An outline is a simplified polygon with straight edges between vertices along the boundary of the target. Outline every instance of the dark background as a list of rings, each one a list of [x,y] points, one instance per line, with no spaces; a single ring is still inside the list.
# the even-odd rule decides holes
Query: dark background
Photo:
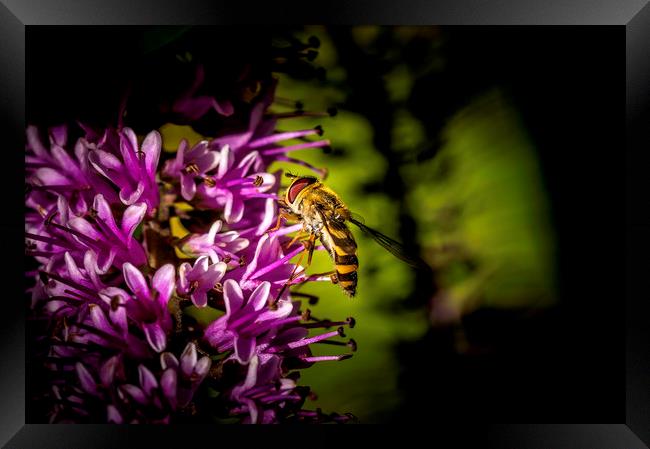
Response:
[[[405,372],[400,382],[405,401],[403,410],[396,410],[392,420],[477,419],[492,422],[623,422],[625,417],[624,370],[624,255],[621,243],[625,233],[623,217],[624,159],[621,140],[624,130],[624,29],[611,27],[455,27],[450,29],[450,71],[442,78],[432,79],[421,95],[435,95],[438,101],[431,122],[444,117],[476,92],[496,81],[508,88],[537,147],[551,204],[557,237],[560,306],[525,322],[497,311],[481,310],[465,318],[468,328],[483,339],[495,341],[500,349],[495,356],[466,359],[448,350],[445,331],[432,331],[419,343],[401,345],[396,353]],[[44,126],[84,116],[98,124],[109,122],[123,92],[124,80],[135,74],[150,88],[144,100],[164,87],[164,78],[148,75],[141,48],[131,45],[138,30],[114,30],[29,27],[27,35],[27,122]],[[204,44],[212,52],[225,51],[237,59],[258,59],[260,71],[265,68],[273,29],[229,27],[226,40],[216,38]],[[152,127],[143,105],[141,117],[131,122],[132,126]],[[444,388],[448,381],[466,386],[461,393]],[[422,357],[423,349],[434,347],[436,356]],[[357,99],[372,108],[376,98]]]

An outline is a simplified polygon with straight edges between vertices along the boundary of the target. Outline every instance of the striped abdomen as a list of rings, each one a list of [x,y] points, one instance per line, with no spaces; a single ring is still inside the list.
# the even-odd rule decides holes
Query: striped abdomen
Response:
[[[339,284],[348,296],[354,296],[356,292],[357,280],[358,260],[355,254],[339,254],[336,250],[339,248],[335,248],[335,265],[337,279]]]
[[[327,224],[327,232],[322,232],[321,237],[321,241],[328,250],[335,264],[335,269],[338,283],[347,295],[354,296],[356,292],[357,280],[358,260],[356,254],[357,246],[352,234],[344,223],[331,222]]]

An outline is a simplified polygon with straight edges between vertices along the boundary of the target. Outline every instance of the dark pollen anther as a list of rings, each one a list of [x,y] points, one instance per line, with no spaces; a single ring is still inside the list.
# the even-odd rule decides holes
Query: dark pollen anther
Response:
[[[256,187],[260,187],[263,183],[263,177],[258,175],[255,179],[254,182],[254,186]]]

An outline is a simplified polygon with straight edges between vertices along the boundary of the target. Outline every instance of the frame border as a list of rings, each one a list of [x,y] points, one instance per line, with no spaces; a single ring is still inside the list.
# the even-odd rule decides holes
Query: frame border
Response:
[[[339,0],[325,2],[311,11],[297,2],[249,5],[238,2],[207,2],[203,0],[186,0],[183,4],[150,0],[135,2],[62,1],[49,3],[45,0],[2,0],[0,7],[0,63],[4,105],[1,123],[9,128],[3,135],[7,139],[5,157],[22,168],[22,153],[9,151],[13,147],[21,148],[24,141],[25,93],[25,25],[87,25],[220,24],[263,23],[269,24],[302,23],[414,25],[531,25],[535,24],[574,25],[617,25],[626,27],[626,113],[627,123],[626,156],[626,275],[626,422],[617,424],[505,424],[491,426],[480,432],[490,447],[537,448],[586,448],[609,447],[644,448],[650,441],[650,381],[650,352],[646,321],[650,309],[646,299],[650,284],[650,263],[646,255],[650,245],[650,210],[646,194],[650,191],[647,173],[650,142],[650,7],[647,0],[629,0],[616,2],[580,0],[554,0],[546,2],[525,2],[514,0],[491,2],[468,0],[445,3],[422,0],[412,1],[409,8],[386,2],[379,7],[361,1],[343,3]],[[25,425],[25,397],[24,310],[19,301],[5,301],[5,320],[0,341],[3,367],[0,395],[4,404],[0,421],[0,443],[9,448],[40,447],[88,447],[90,442],[96,447],[128,446],[132,438],[151,442],[182,443],[177,435],[182,434],[184,447],[198,447],[198,442],[187,441],[187,432],[158,426],[155,433],[144,426],[60,425]],[[7,235],[17,237],[7,239],[7,245],[22,252],[22,223],[6,215],[0,225]],[[9,206],[19,211],[23,206],[20,191],[20,170],[1,178],[8,185],[4,192],[16,192]],[[23,278],[22,263],[2,270],[9,284]],[[230,429],[221,432],[242,439],[251,434],[250,430]],[[191,426],[191,432],[211,434],[212,427]],[[275,435],[274,431],[262,430],[261,435]],[[336,431],[349,437],[352,431]]]

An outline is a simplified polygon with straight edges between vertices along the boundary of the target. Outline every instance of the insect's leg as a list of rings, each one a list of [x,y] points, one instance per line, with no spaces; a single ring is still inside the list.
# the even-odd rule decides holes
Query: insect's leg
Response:
[[[337,273],[336,275],[336,270],[331,270],[333,271],[329,271],[321,273],[315,273],[308,276],[309,279],[315,279],[326,276],[329,276],[331,281],[334,285],[338,283]],[[302,285],[307,282],[308,282],[308,279],[305,280],[295,285]]]
[[[312,233],[309,237],[308,257],[307,264],[305,268],[305,270],[311,265],[312,259],[313,254],[315,247],[316,234]]]
[[[280,227],[282,219],[296,221],[300,221],[300,216],[297,215],[288,210],[281,208],[278,214],[278,218],[274,227],[267,230],[266,233],[270,233],[278,230]]]
[[[280,228],[282,219],[285,218],[282,213],[278,213],[278,218],[275,226],[274,227],[267,230],[266,233],[269,233],[277,231]]]
[[[300,257],[296,265],[289,278],[285,283],[277,296],[276,301],[279,299],[287,287],[295,279],[297,271],[299,267],[306,252],[309,254],[308,258],[308,262],[303,271],[307,269],[311,262],[311,258],[315,245],[316,234],[311,234],[308,240],[304,242],[305,250],[301,252]]]
[[[299,231],[291,241],[286,247],[288,248],[292,246],[295,242],[302,238],[306,237],[308,234],[304,231]]]
[[[274,303],[278,301],[287,287],[292,281],[294,278],[298,268],[302,265],[300,265],[305,254],[305,250],[300,253],[300,257],[297,262],[295,267],[287,281],[284,284],[280,290],[276,298],[273,302]]]

